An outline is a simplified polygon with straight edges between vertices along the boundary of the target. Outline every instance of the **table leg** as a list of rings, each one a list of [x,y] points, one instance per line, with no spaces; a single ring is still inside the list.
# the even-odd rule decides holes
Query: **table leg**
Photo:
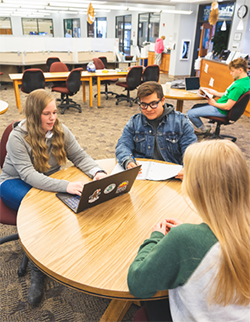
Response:
[[[14,91],[15,93],[16,105],[18,108],[20,113],[21,111],[21,103],[19,90],[18,86],[18,82],[14,80],[13,83]]]
[[[101,81],[99,77],[97,75],[97,91],[98,103],[98,107],[101,107]]]
[[[93,92],[92,81],[92,77],[90,77],[89,82],[89,103],[90,107],[93,107]]]
[[[133,302],[132,301],[120,300],[115,300],[113,299],[110,303],[108,307],[103,315],[100,320],[100,322],[119,322],[121,321]]]
[[[86,102],[86,98],[85,85],[85,81],[82,81],[82,85],[83,97],[83,102]]]
[[[178,111],[182,112],[183,110],[183,100],[177,100],[176,112],[177,111]]]

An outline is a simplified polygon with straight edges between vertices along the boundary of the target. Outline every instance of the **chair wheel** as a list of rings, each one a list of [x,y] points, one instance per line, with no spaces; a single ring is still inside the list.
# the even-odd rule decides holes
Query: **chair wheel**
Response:
[[[23,277],[25,274],[26,270],[24,270],[20,268],[18,269],[18,273],[17,271],[19,277]]]
[[[118,105],[118,101],[117,100],[116,105]]]

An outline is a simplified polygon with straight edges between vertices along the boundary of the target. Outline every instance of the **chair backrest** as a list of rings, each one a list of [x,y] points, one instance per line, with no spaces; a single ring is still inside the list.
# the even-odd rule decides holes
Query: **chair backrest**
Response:
[[[107,69],[107,60],[106,56],[101,56],[97,58],[100,59],[103,63],[105,68]]]
[[[49,73],[52,64],[55,62],[60,62],[60,59],[57,57],[49,57],[46,62],[47,70]]]
[[[228,119],[235,122],[236,121],[239,119],[244,112],[247,105],[250,99],[250,89],[249,91],[240,96],[240,97],[232,108],[229,112],[228,115]]]
[[[96,69],[97,70],[101,69],[105,69],[105,66],[101,59],[97,58],[94,58],[92,59],[95,65]]]
[[[33,68],[32,69],[28,69],[24,71],[22,79],[22,85],[21,90],[26,93],[29,93],[36,89],[43,88],[44,90],[45,86],[45,80],[43,72],[41,69]]]
[[[144,69],[143,74],[143,82],[151,81],[155,81],[158,82],[159,80],[160,70],[158,65],[149,65]]]
[[[54,62],[51,64],[50,71],[51,72],[68,72],[68,68],[67,65],[62,62]]]
[[[13,129],[13,124],[17,121],[15,121],[13,122],[7,126],[3,133],[2,138],[1,136],[0,147],[0,165],[2,169],[4,163],[7,152],[6,149],[6,145],[10,134]]]
[[[66,83],[66,85],[70,93],[73,94],[77,93],[79,91],[81,83],[81,73],[83,70],[83,68],[75,68],[77,69],[73,69],[68,76]]]
[[[127,84],[129,88],[129,89],[133,90],[134,89],[141,84],[141,80],[143,68],[142,66],[133,66],[128,73],[126,79]]]

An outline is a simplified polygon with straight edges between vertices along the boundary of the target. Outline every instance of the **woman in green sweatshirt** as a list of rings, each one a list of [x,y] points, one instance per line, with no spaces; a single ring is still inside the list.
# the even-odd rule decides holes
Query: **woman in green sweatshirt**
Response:
[[[201,322],[242,321],[250,321],[250,177],[245,160],[241,151],[234,143],[224,140],[214,140],[190,145],[185,152],[184,159],[185,172],[183,184],[183,189],[190,199],[203,221],[201,225],[187,224],[181,224],[177,219],[166,219],[154,226],[151,237],[142,244],[137,255],[128,272],[128,284],[131,294],[138,298],[145,299],[153,296],[157,291],[169,289],[169,300],[155,301],[145,301],[145,306],[139,310],[144,311],[147,321],[168,321],[184,322],[194,321]],[[168,308],[170,303],[170,313]]]

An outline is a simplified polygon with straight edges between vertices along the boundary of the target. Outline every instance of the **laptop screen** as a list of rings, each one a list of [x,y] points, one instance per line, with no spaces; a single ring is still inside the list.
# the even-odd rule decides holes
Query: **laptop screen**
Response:
[[[199,77],[188,77],[190,78],[185,78],[185,86],[187,91],[190,90],[198,90],[200,87]]]

